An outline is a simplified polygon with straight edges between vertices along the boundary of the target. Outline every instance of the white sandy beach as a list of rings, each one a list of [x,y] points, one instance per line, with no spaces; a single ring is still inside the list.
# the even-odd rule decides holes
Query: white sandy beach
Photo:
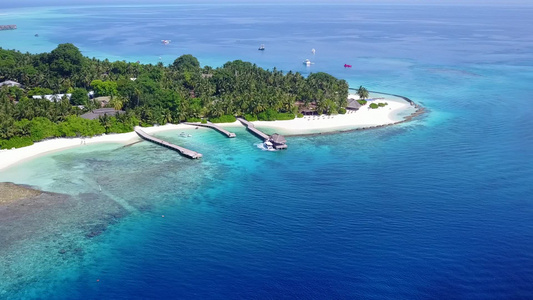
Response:
[[[256,127],[270,129],[281,134],[298,134],[321,133],[391,124],[401,121],[401,115],[416,110],[407,102],[399,98],[389,97],[373,101],[377,103],[388,102],[387,106],[374,109],[368,109],[369,103],[356,111],[349,111],[343,115],[325,116],[307,116],[285,121],[258,121],[252,122]],[[35,157],[54,152],[84,145],[100,143],[117,143],[128,144],[142,140],[135,132],[119,134],[111,134],[87,138],[59,138],[42,141],[30,146],[16,149],[0,150],[0,170]],[[145,132],[150,134],[163,131],[191,129],[191,125],[179,124],[167,124],[167,125],[142,128]],[[239,121],[232,123],[218,124],[223,127],[243,127]],[[359,98],[355,95],[350,95],[351,98]]]
[[[251,122],[258,128],[272,129],[278,133],[287,135],[296,134],[322,133],[343,130],[372,127],[397,123],[402,120],[404,115],[414,113],[416,109],[411,104],[404,100],[393,96],[382,99],[383,95],[377,94],[381,99],[371,101],[356,111],[349,111],[345,114],[329,116],[325,115],[319,116],[305,116],[302,118],[297,118],[292,120],[278,121],[257,121]],[[380,107],[376,109],[369,109],[369,103],[380,103],[386,102],[388,105],[384,107]],[[223,127],[243,126],[238,121],[234,123],[218,124]],[[359,96],[351,94],[348,98],[359,99]]]
[[[141,140],[135,132],[131,132],[127,133],[102,135],[89,138],[58,138],[42,141],[26,147],[15,149],[8,149],[0,150],[0,170],[4,169],[8,167],[27,160],[33,158],[53,152],[90,144],[105,143],[115,143],[128,144],[139,141]],[[142,129],[148,133],[152,133],[171,130],[190,129],[191,125],[177,124],[168,124],[163,126],[156,126]]]

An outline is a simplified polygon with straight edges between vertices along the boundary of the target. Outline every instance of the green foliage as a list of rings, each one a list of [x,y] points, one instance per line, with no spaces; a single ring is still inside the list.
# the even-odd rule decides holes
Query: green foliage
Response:
[[[88,136],[105,132],[123,132],[135,125],[149,126],[155,124],[175,123],[185,120],[196,122],[209,118],[213,121],[235,121],[231,116],[240,115],[249,120],[283,120],[294,119],[297,112],[304,107],[316,107],[317,113],[335,114],[342,111],[347,104],[348,83],[323,72],[310,74],[307,78],[299,73],[263,69],[251,63],[238,60],[232,61],[214,69],[208,66],[201,68],[198,60],[191,55],[184,55],[176,59],[172,65],[166,67],[161,63],[154,65],[84,58],[73,44],[61,44],[50,53],[34,54],[0,49],[0,78],[14,80],[24,85],[28,92],[21,89],[0,89],[0,139],[7,140],[16,137],[28,137],[35,140],[56,136]],[[124,109],[128,113],[92,121],[82,121],[77,116],[83,112],[67,101],[51,101],[30,99],[34,95],[52,94],[67,91],[72,92],[72,104],[77,105],[81,104],[88,108],[96,108],[94,101],[87,101],[82,92],[93,88],[97,96],[112,96],[111,106]]]
[[[26,136],[21,137],[17,136],[7,140],[0,140],[0,148],[3,149],[7,149],[18,148],[28,146],[33,144],[33,142],[31,138]]]
[[[213,123],[232,123],[236,121],[236,117],[232,115],[223,115],[217,118],[212,118],[209,120]]]
[[[35,95],[47,95],[54,94],[54,92],[50,89],[48,88],[37,87],[30,89],[28,92],[28,97],[31,97]]]
[[[375,109],[377,109],[379,107],[378,104],[374,103],[371,103],[370,106],[370,108]]]
[[[367,101],[365,100],[357,100],[358,103],[362,105],[368,104],[367,103]]]
[[[203,124],[207,124],[207,119],[202,119],[201,122]]]
[[[277,112],[271,108],[270,108],[265,111],[258,114],[257,116],[258,120],[263,121],[273,121],[277,120]]]
[[[379,108],[380,107],[383,107],[389,104],[385,102],[386,103],[378,103]]]
[[[118,94],[118,86],[116,82],[111,81],[93,80],[90,85],[94,90],[96,96],[113,96]]]
[[[295,116],[297,116],[297,118],[302,118],[305,116],[301,113],[299,113]]]
[[[87,90],[86,90],[82,88],[75,88],[71,95],[70,102],[73,105],[87,105],[89,98],[87,94]]]
[[[295,119],[296,115],[292,113],[277,113],[276,116],[276,120],[291,120]]]
[[[187,118],[187,120],[185,121],[192,123],[204,121],[200,118],[190,117],[192,118]]]
[[[58,125],[47,119],[43,117],[38,117],[31,120],[30,125],[30,133],[32,141],[39,141],[51,137],[55,137],[60,136]]]
[[[245,114],[247,115],[244,115],[245,120],[249,121],[251,122],[259,120],[257,119],[259,118],[255,115],[249,114]]]
[[[368,98],[369,97],[369,93],[367,89],[362,86],[360,86],[357,92],[357,93],[362,100],[363,98],[363,100]]]
[[[183,71],[199,71],[200,69],[200,65],[197,59],[193,56],[189,54],[185,54],[187,55],[183,55],[178,58],[173,62],[172,67],[178,70]]]
[[[86,137],[90,136],[99,135],[105,133],[105,128],[100,124],[99,120],[89,120],[85,119],[75,116],[68,116],[64,122],[59,123],[59,131],[61,136],[66,137],[77,137],[82,136]]]
[[[257,119],[261,121],[266,121],[285,120],[290,120],[295,119],[295,114],[291,113],[279,113],[272,109],[267,109],[266,111],[261,113],[257,115]]]
[[[81,70],[84,60],[84,58],[78,48],[72,44],[68,43],[64,44],[61,44],[48,55],[48,61],[51,71],[56,73],[60,76],[64,77],[68,77],[73,75],[77,73]]]
[[[339,108],[339,109],[338,113],[341,114],[346,114],[347,110],[344,108]]]

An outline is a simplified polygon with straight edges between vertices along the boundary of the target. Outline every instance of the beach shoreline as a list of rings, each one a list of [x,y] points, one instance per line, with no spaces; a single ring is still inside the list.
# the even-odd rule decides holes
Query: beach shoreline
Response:
[[[309,116],[283,121],[258,121],[252,122],[256,127],[268,131],[272,134],[275,132],[289,137],[327,135],[355,131],[379,128],[407,122],[425,113],[425,109],[406,97],[389,94],[373,92],[378,95],[386,95],[398,98],[379,98],[374,102],[388,102],[387,106],[374,109],[368,108],[370,102],[355,111],[349,109],[346,114],[330,116],[323,115],[319,116]],[[142,141],[136,133],[132,132],[116,134],[117,133],[91,137],[57,138],[41,141],[29,146],[15,149],[6,149],[0,150],[0,171],[20,163],[51,153],[86,145],[102,143],[117,143],[126,145]],[[191,129],[193,125],[181,124],[168,124],[142,128],[146,133],[151,134],[165,131]],[[216,125],[226,128],[242,127],[241,122],[237,121],[232,123],[220,123]],[[350,94],[350,98],[359,98],[354,94]],[[406,112],[408,114],[400,115]]]

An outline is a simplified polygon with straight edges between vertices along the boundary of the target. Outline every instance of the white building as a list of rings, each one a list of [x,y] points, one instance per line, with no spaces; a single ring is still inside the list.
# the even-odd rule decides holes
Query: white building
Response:
[[[0,83],[0,87],[4,86],[11,87],[19,87],[23,86],[19,83],[14,81],[8,80],[9,81],[5,81]]]

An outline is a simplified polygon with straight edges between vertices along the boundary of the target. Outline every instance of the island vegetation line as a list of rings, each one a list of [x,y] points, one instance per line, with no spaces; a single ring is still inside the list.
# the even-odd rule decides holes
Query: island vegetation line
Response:
[[[49,53],[33,54],[0,48],[0,149],[26,146],[46,138],[63,137],[92,136],[107,133],[118,133],[131,132],[135,125],[147,126],[184,122],[235,122],[238,115],[250,121],[259,120],[288,120],[303,116],[302,111],[311,111],[316,114],[341,114],[346,112],[348,83],[323,72],[310,74],[307,78],[297,72],[283,72],[277,69],[265,70],[251,63],[235,60],[215,69],[208,66],[202,68],[196,58],[191,55],[182,55],[167,67],[160,63],[154,65],[119,61],[112,62],[84,57],[76,46],[69,44],[61,44]],[[82,118],[84,114],[105,106],[118,113],[94,114],[94,120]]]

